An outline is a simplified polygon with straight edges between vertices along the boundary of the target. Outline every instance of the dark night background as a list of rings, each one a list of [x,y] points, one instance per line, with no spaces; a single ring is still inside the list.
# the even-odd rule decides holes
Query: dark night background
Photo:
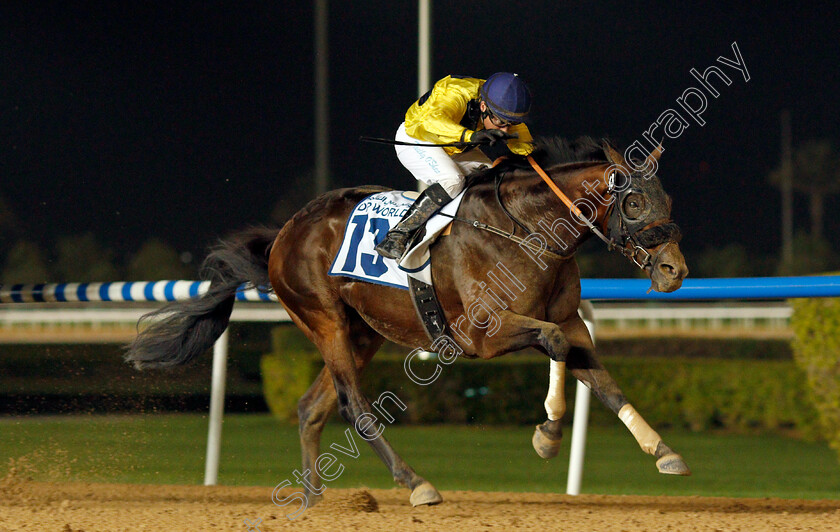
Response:
[[[123,258],[153,235],[200,259],[217,237],[249,224],[270,222],[279,201],[283,210],[302,208],[314,161],[313,6],[305,2],[238,3],[228,2],[108,3],[75,5],[19,2],[0,7],[0,64],[4,77],[0,94],[0,193],[25,237],[49,251],[60,236],[90,232]],[[638,138],[689,86],[699,86],[688,70],[703,71],[720,56],[733,58],[731,43],[736,40],[751,78],[747,83],[737,70],[721,66],[734,82],[729,86],[713,82],[722,95],[709,101],[703,128],[694,122],[677,140],[666,139],[659,175],[674,200],[674,216],[685,232],[683,246],[691,263],[691,253],[738,242],[754,253],[776,254],[780,245],[780,202],[778,190],[767,184],[767,175],[780,159],[780,110],[791,109],[794,146],[813,137],[839,140],[838,13],[835,5],[799,3],[777,8],[739,7],[736,1],[690,8],[674,2],[433,2],[433,79],[454,73],[483,77],[500,70],[519,72],[535,93],[532,130],[538,134],[611,136],[623,148]],[[332,187],[374,183],[413,189],[416,184],[389,147],[358,142],[359,135],[392,137],[417,91],[417,2],[330,2],[330,127]],[[826,204],[826,232],[830,241],[840,228],[837,196]],[[796,197],[796,228],[808,228],[806,200]]]

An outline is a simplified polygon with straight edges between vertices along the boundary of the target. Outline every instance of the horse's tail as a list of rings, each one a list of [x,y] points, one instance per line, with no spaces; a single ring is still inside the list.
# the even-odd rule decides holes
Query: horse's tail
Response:
[[[125,361],[133,362],[137,369],[154,368],[165,368],[186,363],[207,350],[221,335],[228,325],[238,288],[244,283],[266,290],[270,283],[268,275],[268,258],[278,230],[264,227],[255,227],[243,231],[223,240],[215,247],[202,264],[200,278],[212,281],[208,292],[200,298],[173,303],[143,316],[138,324],[149,322],[148,326],[139,331],[135,340],[126,347]]]

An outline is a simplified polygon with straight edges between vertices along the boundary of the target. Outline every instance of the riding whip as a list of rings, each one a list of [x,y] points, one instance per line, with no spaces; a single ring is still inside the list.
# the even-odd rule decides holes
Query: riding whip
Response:
[[[465,142],[443,143],[439,144],[435,143],[419,143],[399,141],[393,139],[381,138],[366,136],[360,136],[358,140],[366,142],[395,145],[401,145],[427,147],[449,147],[462,148],[475,147],[481,145],[490,145],[491,141],[489,140],[476,142]],[[510,138],[518,138],[518,134],[515,133],[510,135]]]

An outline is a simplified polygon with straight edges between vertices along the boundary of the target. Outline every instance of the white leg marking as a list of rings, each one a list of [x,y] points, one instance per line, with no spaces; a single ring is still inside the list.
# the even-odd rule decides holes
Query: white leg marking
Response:
[[[549,389],[544,404],[547,414],[548,419],[552,421],[561,419],[565,412],[566,406],[564,390],[565,378],[565,362],[550,360],[550,376]]]
[[[618,416],[631,432],[644,452],[653,455],[658,445],[662,440],[659,434],[651,428],[648,424],[635,409],[633,406],[628,403],[623,406],[619,411]]]

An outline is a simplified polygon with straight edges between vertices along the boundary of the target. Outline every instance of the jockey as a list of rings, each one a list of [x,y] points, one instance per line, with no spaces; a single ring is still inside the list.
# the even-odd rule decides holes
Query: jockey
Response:
[[[491,164],[497,158],[511,153],[524,156],[533,152],[532,136],[524,122],[528,115],[531,103],[530,90],[517,74],[502,72],[491,75],[487,80],[457,76],[449,76],[440,80],[408,109],[404,121],[397,130],[395,140],[402,142],[430,144],[447,144],[459,142],[479,142],[478,151],[472,145],[464,148],[452,147],[397,145],[396,152],[400,161],[416,179],[428,185],[402,219],[375,248],[379,254],[394,259],[401,259],[413,234],[442,207],[463,190],[466,174]]]

